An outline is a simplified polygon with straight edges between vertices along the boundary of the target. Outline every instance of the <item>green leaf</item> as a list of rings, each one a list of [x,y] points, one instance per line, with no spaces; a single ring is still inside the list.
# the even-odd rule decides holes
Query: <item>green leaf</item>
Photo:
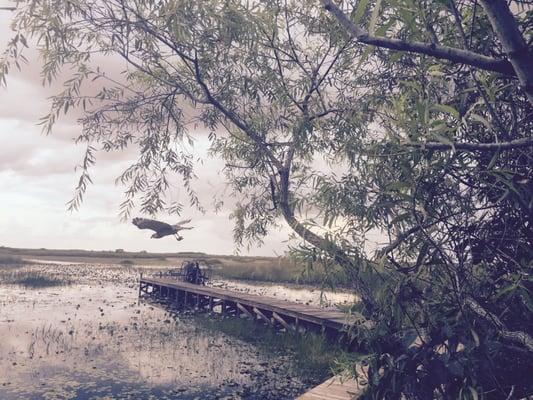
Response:
[[[445,121],[441,120],[433,120],[430,124],[431,128],[431,132],[436,134],[440,132],[443,132],[449,130],[449,128]]]
[[[472,329],[470,329],[473,339],[474,339],[475,347],[479,347],[480,345],[480,340],[478,334]]]
[[[373,8],[370,22],[368,31],[370,35],[373,35],[375,30],[376,23],[380,13],[381,5],[382,0],[376,0],[376,2],[374,8]]]
[[[432,106],[432,109],[438,111],[451,115],[455,118],[458,119],[460,118],[460,113],[454,108],[450,106],[443,104],[436,104]]]
[[[500,154],[499,150],[498,152],[497,150],[492,157],[490,162],[487,168],[489,170],[493,168],[499,158]]]
[[[357,71],[365,62],[370,55],[374,50],[374,46],[366,46],[366,47],[360,57],[356,68]]]
[[[445,76],[445,74],[442,70],[440,65],[432,65],[432,66],[428,68],[428,73],[430,76],[434,76],[439,77]]]
[[[529,312],[533,313],[533,300],[527,291],[528,290],[521,290],[521,291],[520,295],[524,302],[524,304],[529,311]]]
[[[369,0],[360,0],[355,10],[352,11],[352,14],[351,19],[355,25],[359,24],[366,10]]]
[[[394,218],[390,223],[392,225],[394,225],[407,219],[408,219],[411,214],[409,213],[403,213]]]
[[[509,285],[508,285],[501,289],[496,293],[496,298],[501,298],[501,297],[506,295],[509,294],[514,291],[518,288],[518,284],[517,283],[513,283]],[[508,192],[508,190],[506,194],[507,196]]]
[[[397,51],[391,51],[390,54],[389,62],[393,65],[393,64],[398,62],[401,59],[404,54],[403,52]]]
[[[470,386],[468,388],[472,397],[473,400],[478,400],[478,394],[476,389]]]
[[[392,19],[385,24],[376,29],[375,34],[375,36],[381,37],[379,36],[385,36],[386,33],[391,26],[395,23],[394,19]]]

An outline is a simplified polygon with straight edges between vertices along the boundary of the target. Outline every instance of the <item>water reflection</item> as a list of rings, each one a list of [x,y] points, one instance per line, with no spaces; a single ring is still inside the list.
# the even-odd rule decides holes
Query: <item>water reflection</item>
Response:
[[[274,399],[291,398],[303,391],[304,385],[299,377],[294,375],[283,361],[261,353],[251,345],[222,334],[208,334],[200,329],[190,317],[171,318],[164,310],[137,301],[137,291],[123,284],[102,283],[73,285],[68,287],[28,290],[13,286],[0,286],[0,399],[62,399],[151,398],[207,399],[221,398]],[[284,385],[277,384],[282,376]]]
[[[340,291],[323,290],[302,286],[287,284],[251,283],[239,281],[215,280],[209,283],[212,286],[234,291],[276,298],[285,301],[299,303],[327,308],[337,308],[338,305],[345,305],[357,302],[357,296],[352,293]]]

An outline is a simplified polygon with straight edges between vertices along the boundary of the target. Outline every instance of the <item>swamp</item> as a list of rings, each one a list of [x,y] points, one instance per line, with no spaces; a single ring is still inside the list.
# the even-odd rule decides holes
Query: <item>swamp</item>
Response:
[[[152,266],[143,268],[109,264],[65,263],[40,263],[36,259],[30,264],[0,265],[0,351],[0,398],[7,400],[27,399],[89,399],[112,398],[127,399],[146,398],[169,399],[291,399],[330,376],[334,359],[345,354],[342,349],[311,333],[301,338],[266,328],[262,324],[233,318],[224,318],[186,311],[176,312],[157,304],[138,300],[138,278],[141,271],[145,274],[156,274],[162,269]],[[343,303],[351,300],[351,294],[322,292],[318,289],[268,284],[255,284],[215,279],[213,285],[247,292],[264,293],[284,299],[334,307],[335,302]]]
[[[526,400],[533,399],[533,0],[0,0],[0,400],[145,398],[149,399],[450,400]]]

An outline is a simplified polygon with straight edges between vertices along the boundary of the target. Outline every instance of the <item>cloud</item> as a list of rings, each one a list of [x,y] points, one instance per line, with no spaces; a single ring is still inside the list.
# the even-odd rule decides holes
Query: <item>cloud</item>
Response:
[[[84,148],[56,135],[44,136],[37,125],[25,118],[0,117],[0,212],[0,243],[7,246],[26,247],[105,249],[123,248],[129,250],[166,251],[198,251],[216,254],[232,254],[235,249],[233,242],[233,225],[229,218],[233,199],[228,199],[226,208],[217,214],[213,210],[212,204],[214,196],[222,196],[226,190],[221,170],[225,164],[220,160],[207,157],[209,144],[205,132],[201,132],[191,151],[205,162],[197,164],[196,174],[198,178],[193,184],[207,212],[203,214],[187,205],[182,215],[192,218],[195,229],[185,233],[185,239],[179,243],[172,238],[157,240],[150,239],[146,232],[138,230],[129,223],[121,221],[118,216],[119,205],[123,198],[123,188],[115,185],[114,180],[127,165],[135,158],[134,149],[121,153],[99,153],[97,164],[91,173],[95,184],[89,187],[80,211],[69,213],[65,204],[72,196],[76,183],[77,175],[73,168],[81,161]],[[263,247],[250,249],[249,254],[270,255],[282,254],[286,247],[285,240],[288,236],[288,228],[273,231]],[[172,182],[169,200],[189,204],[186,193],[179,179]],[[58,129],[65,132],[79,129],[75,124],[59,123]],[[0,109],[14,101],[10,94],[0,97]],[[170,222],[178,218],[161,215],[161,218]],[[46,101],[37,97],[34,101]]]
[[[20,71],[13,69],[8,77],[8,88],[0,87],[0,245],[26,247],[103,249],[123,248],[128,250],[167,251],[200,251],[215,254],[232,254],[235,249],[233,242],[233,225],[229,218],[231,207],[235,200],[226,198],[226,207],[216,214],[212,208],[214,197],[223,197],[226,192],[222,170],[224,162],[208,157],[207,129],[194,130],[196,141],[190,152],[205,161],[196,165],[197,180],[193,184],[207,212],[203,214],[187,205],[182,215],[193,218],[194,229],[184,233],[185,240],[178,242],[171,238],[156,240],[150,239],[148,234],[119,219],[118,212],[124,189],[115,185],[114,180],[137,156],[135,146],[123,152],[98,152],[96,166],[91,173],[95,184],[89,188],[79,212],[67,212],[66,202],[71,199],[78,178],[74,168],[80,163],[85,146],[75,144],[73,139],[80,134],[81,128],[77,122],[80,112],[75,112],[59,119],[52,135],[44,136],[38,123],[40,118],[48,113],[50,104],[48,98],[60,90],[62,85],[42,86],[39,57],[35,50],[28,49],[29,64]],[[284,252],[290,229],[285,226],[273,231],[262,248],[253,248],[247,253],[261,255],[278,255]],[[119,79],[126,65],[119,58],[97,57],[95,63],[105,64],[105,69],[114,78]],[[180,180],[176,179],[171,184],[169,200],[188,204],[188,198]],[[0,12],[0,50],[14,34],[8,29],[10,13]],[[177,218],[162,215],[161,219],[171,221]],[[90,90],[98,89],[95,83]]]

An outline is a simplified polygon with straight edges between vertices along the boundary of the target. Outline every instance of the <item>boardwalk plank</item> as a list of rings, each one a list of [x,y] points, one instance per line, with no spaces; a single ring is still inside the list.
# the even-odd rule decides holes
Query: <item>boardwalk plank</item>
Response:
[[[338,376],[334,376],[297,398],[297,400],[346,400],[357,399],[358,396],[362,394],[362,389],[355,380],[351,379],[343,380]]]
[[[154,284],[186,291],[192,293],[214,297],[274,312],[316,324],[327,326],[336,330],[340,330],[347,325],[353,324],[360,317],[346,314],[339,311],[325,309],[281,300],[270,297],[238,292],[234,292],[218,288],[196,285],[166,278],[147,278],[143,277],[141,281],[144,284]]]

